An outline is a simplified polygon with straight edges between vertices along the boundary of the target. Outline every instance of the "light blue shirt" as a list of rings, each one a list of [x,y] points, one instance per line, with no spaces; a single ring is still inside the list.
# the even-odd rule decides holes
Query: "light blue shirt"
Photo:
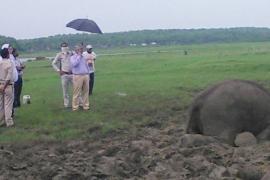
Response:
[[[90,73],[89,68],[89,67],[86,60],[82,55],[74,54],[75,55],[71,56],[71,61],[70,59],[71,63],[72,73],[76,75],[76,74],[79,75],[88,74]]]

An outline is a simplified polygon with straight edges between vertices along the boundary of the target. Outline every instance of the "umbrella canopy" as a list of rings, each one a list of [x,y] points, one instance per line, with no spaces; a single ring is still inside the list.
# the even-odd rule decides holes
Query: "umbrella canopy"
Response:
[[[87,19],[76,19],[74,20],[73,20],[66,25],[66,27],[69,27],[75,29],[79,31],[83,31],[87,32],[96,33],[102,34],[102,32],[98,26],[93,20]]]

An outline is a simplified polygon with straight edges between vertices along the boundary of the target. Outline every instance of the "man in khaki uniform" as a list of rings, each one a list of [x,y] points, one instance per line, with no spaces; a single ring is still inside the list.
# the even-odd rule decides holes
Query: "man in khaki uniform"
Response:
[[[61,44],[61,52],[57,54],[55,58],[52,63],[53,68],[58,72],[61,77],[62,88],[63,90],[64,107],[66,108],[71,106],[70,100],[69,89],[72,89],[73,78],[72,74],[70,61],[71,53],[72,52],[69,52],[68,44],[64,42],[64,43]]]
[[[8,127],[13,126],[14,124],[12,117],[13,101],[14,96],[13,87],[13,64],[9,58],[9,52],[7,48],[5,48],[1,50],[1,55],[2,59],[0,62],[0,124],[1,126],[5,125]]]

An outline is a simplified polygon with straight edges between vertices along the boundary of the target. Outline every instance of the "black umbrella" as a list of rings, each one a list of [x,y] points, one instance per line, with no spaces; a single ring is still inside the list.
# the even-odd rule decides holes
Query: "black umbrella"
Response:
[[[66,25],[66,27],[69,27],[75,29],[79,31],[83,31],[87,32],[96,33],[102,34],[102,32],[98,26],[93,20],[87,19],[76,19],[74,20],[73,20]]]

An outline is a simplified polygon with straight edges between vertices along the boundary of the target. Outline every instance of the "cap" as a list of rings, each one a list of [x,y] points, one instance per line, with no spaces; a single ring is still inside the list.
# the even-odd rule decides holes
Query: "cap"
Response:
[[[92,45],[88,45],[87,44],[86,49],[92,49],[93,48]]]
[[[1,49],[8,48],[11,46],[8,44],[3,44],[1,48]]]
[[[63,42],[59,45],[62,47],[67,47],[68,45],[68,43],[64,42]]]

